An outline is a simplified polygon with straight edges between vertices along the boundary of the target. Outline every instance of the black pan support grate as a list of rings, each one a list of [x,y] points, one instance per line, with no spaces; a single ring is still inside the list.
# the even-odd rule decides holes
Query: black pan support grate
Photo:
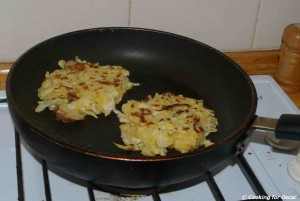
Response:
[[[267,196],[267,194],[244,157],[241,153],[235,156],[236,161],[247,179],[251,186],[254,192],[258,195],[263,195]],[[19,134],[15,129],[15,135],[16,157],[16,171],[17,175],[18,193],[18,201],[25,201],[24,191],[23,174],[22,162],[21,153],[21,146]],[[217,184],[214,179],[212,174],[207,171],[204,178],[208,185],[214,196],[215,200],[220,201],[225,200]],[[45,195],[46,201],[52,201],[51,192],[48,175],[48,171],[47,162],[43,160],[41,160],[43,176],[44,186]],[[101,190],[93,184],[87,180],[86,185],[89,197],[89,201],[97,201],[94,194],[94,190]],[[154,201],[161,201],[160,193],[154,189],[151,195]],[[283,200],[279,198],[278,200]]]

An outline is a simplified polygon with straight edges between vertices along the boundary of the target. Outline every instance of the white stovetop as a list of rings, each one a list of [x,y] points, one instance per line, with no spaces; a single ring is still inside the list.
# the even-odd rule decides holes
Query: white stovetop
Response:
[[[264,140],[264,133],[255,130],[252,136],[250,144],[245,151],[244,156],[259,179],[268,195],[273,196],[299,196],[298,198],[292,200],[300,200],[300,183],[297,182],[290,178],[287,172],[287,163],[296,156],[297,150],[289,151],[280,151],[269,146]],[[0,133],[1,137],[0,144],[0,159],[1,163],[0,180],[0,200],[10,201],[14,201],[18,200],[16,170],[15,147],[13,127],[6,104],[0,104]],[[252,79],[256,87],[258,95],[258,104],[257,115],[277,118],[283,113],[300,113],[298,109],[272,78],[268,76],[253,76]],[[233,162],[233,159],[229,158],[224,164],[225,169],[215,170],[212,172],[217,183],[226,200],[240,200],[246,198],[254,198],[255,194],[236,163]],[[39,201],[46,200],[43,185],[41,165],[30,155],[22,142],[21,148],[25,197],[25,201]],[[89,200],[88,193],[86,187],[64,179],[52,172],[48,170],[51,189],[52,201],[82,201]],[[163,201],[183,200],[186,201],[198,200],[200,198],[207,201],[215,200],[206,182],[204,182],[183,190],[159,195]],[[142,196],[131,198],[118,197],[99,191],[94,191],[96,200],[134,200],[147,201],[153,200],[151,196]],[[0,98],[5,96],[5,92],[0,90]]]

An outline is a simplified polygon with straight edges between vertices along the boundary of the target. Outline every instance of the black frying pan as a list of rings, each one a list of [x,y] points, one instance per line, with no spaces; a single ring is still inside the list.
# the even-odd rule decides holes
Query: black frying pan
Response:
[[[253,83],[243,70],[229,58],[218,51],[200,42],[170,33],[145,29],[131,28],[100,28],[74,32],[55,37],[39,44],[29,50],[18,59],[10,70],[7,80],[7,99],[14,124],[24,140],[32,151],[43,159],[67,173],[98,184],[127,188],[141,189],[153,187],[159,187],[183,182],[197,177],[218,165],[234,152],[237,145],[248,136],[247,131],[255,117],[257,100],[256,93]],[[57,68],[57,62],[61,59],[74,59],[75,55],[92,62],[97,62],[101,64],[122,65],[131,72],[130,80],[141,85],[127,92],[118,108],[129,99],[141,100],[148,95],[164,92],[171,92],[194,98],[204,99],[206,106],[214,110],[219,121],[218,132],[208,136],[215,144],[207,148],[202,147],[189,153],[183,154],[170,150],[166,156],[145,157],[138,152],[123,151],[115,146],[113,142],[122,143],[120,136],[119,123],[114,113],[104,118],[101,114],[98,119],[88,116],[85,120],[72,123],[64,123],[56,121],[54,112],[46,110],[41,113],[34,112],[38,100],[37,91],[43,80],[46,71],[52,71]]]

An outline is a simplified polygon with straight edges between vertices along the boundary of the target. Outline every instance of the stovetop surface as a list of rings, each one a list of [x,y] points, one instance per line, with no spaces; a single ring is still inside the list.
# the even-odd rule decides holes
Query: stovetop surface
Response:
[[[259,131],[254,131],[249,144],[244,152],[244,156],[269,196],[296,196],[291,198],[295,198],[300,200],[300,184],[292,179],[287,172],[287,163],[297,155],[297,149],[290,151],[285,151],[274,148],[268,145],[264,139],[266,133]],[[0,200],[13,201],[18,200],[17,178],[16,173],[15,138],[13,126],[6,103],[0,103],[0,133],[1,137],[0,146],[0,158],[1,162],[0,181]],[[277,118],[283,113],[296,113],[300,114],[299,110],[271,77],[267,76],[252,76],[251,78],[256,86],[258,97],[258,102],[257,115],[262,116]],[[250,185],[232,156],[218,167],[212,173],[225,199],[230,200],[252,199],[256,196]],[[79,180],[75,180],[54,169],[48,170],[52,201],[81,201],[90,200],[86,186],[86,182]],[[46,200],[43,185],[43,175],[41,165],[28,151],[25,144],[21,142],[21,153],[23,169],[24,192],[25,200],[32,201],[39,201]],[[164,201],[179,200],[197,200],[200,198],[207,201],[215,199],[207,183],[203,182],[181,190],[160,194],[160,198]],[[94,190],[95,200],[139,200],[144,201],[153,200],[152,196],[123,197],[119,197],[102,191]],[[0,98],[5,96],[5,92],[0,90]]]

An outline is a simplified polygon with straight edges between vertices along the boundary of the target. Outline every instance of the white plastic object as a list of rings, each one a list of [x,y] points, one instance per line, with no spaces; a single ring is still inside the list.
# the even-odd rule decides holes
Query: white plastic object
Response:
[[[295,181],[300,182],[300,148],[298,152],[298,153],[295,159],[293,159],[289,162],[288,167],[288,172],[289,174]]]

